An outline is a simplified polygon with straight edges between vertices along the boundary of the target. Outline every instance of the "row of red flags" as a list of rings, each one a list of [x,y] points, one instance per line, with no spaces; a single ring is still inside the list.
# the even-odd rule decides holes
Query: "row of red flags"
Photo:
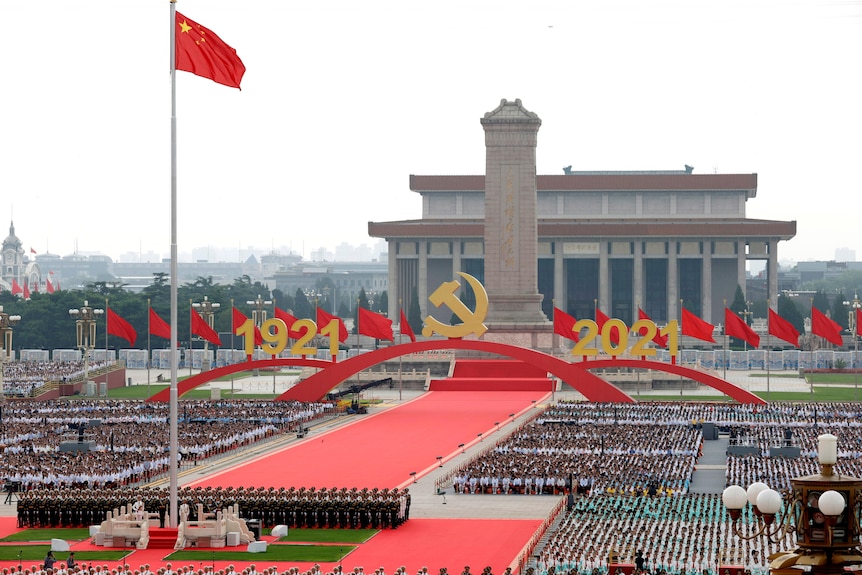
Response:
[[[29,283],[25,280],[23,287],[19,284],[15,278],[12,279],[11,291],[12,295],[21,295],[26,300],[31,298],[31,292],[29,287]],[[54,280],[50,277],[46,279],[46,291],[48,294],[52,294],[60,290],[59,281]],[[33,288],[33,292],[39,292],[38,285],[37,283]]]
[[[681,334],[704,341],[716,343],[713,337],[714,326],[683,307],[681,315]],[[843,328],[836,322],[821,312],[816,308],[812,308],[811,329],[812,333],[838,346],[844,345],[841,334]],[[725,308],[725,334],[745,341],[754,348],[759,347],[760,337],[751,327],[729,308]],[[768,333],[797,347],[800,334],[793,325],[770,308],[768,312]],[[573,329],[577,320],[572,316],[554,306],[554,332],[573,341],[578,341],[578,335]],[[604,325],[610,318],[600,310],[596,309],[596,322],[600,333]],[[856,308],[856,335],[862,335],[862,310]],[[652,341],[660,347],[667,347],[667,338],[657,334]],[[638,314],[640,320],[651,320],[640,308]],[[612,331],[611,338],[614,344],[619,343],[617,333]]]
[[[358,333],[376,339],[394,341],[394,337],[391,320],[382,315],[360,307],[358,322]],[[129,322],[108,307],[107,312],[107,333],[125,339],[132,347],[137,339],[137,332]],[[223,345],[218,335],[200,315],[196,310],[190,309],[191,333],[197,335],[215,345]],[[338,338],[340,342],[347,341],[348,334],[344,321],[339,317],[329,313],[321,308],[317,308],[316,321],[319,329],[334,320],[338,322]],[[154,336],[170,339],[170,325],[165,321],[150,306],[149,311],[149,333]],[[299,319],[288,312],[276,307],[274,311],[275,318],[282,320],[287,327],[289,338],[297,339],[303,336],[302,332],[293,330],[294,325]],[[235,333],[249,318],[234,306],[232,310],[232,329]],[[410,338],[413,343],[417,340],[402,309],[400,315],[402,333]],[[264,342],[259,326],[254,326],[255,346],[260,345]]]

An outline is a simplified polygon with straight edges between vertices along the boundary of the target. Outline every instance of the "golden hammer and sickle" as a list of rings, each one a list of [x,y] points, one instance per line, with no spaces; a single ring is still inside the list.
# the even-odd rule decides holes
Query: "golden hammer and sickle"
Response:
[[[487,329],[483,322],[488,310],[488,296],[483,285],[474,277],[462,272],[456,272],[470,284],[476,297],[476,310],[472,311],[454,294],[462,285],[456,280],[445,282],[436,289],[429,297],[429,301],[437,307],[445,303],[463,323],[455,325],[444,324],[429,315],[424,320],[425,326],[422,331],[423,336],[428,337],[435,333],[450,338],[460,338],[472,334],[480,337]]]

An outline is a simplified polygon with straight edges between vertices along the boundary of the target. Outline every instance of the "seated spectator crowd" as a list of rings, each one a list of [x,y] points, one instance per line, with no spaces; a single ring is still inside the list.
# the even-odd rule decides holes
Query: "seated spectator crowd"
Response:
[[[454,492],[538,495],[572,492],[579,496],[539,555],[538,572],[606,573],[611,552],[618,554],[623,563],[633,563],[635,551],[642,549],[649,573],[704,573],[718,575],[719,565],[743,565],[755,572],[766,572],[767,556],[777,550],[794,548],[789,534],[776,545],[759,536],[747,542],[735,536],[719,494],[689,494],[694,468],[703,446],[702,428],[704,421],[746,437],[756,448],[756,455],[726,457],[726,483],[746,486],[758,480],[781,492],[790,490],[790,478],[818,474],[817,436],[829,432],[839,437],[839,459],[835,472],[862,478],[862,404],[775,404],[764,406],[710,403],[661,403],[609,404],[562,402],[552,406],[499,442],[450,473]],[[800,458],[771,457],[769,449],[790,444],[800,449]],[[743,523],[755,521],[748,510]]]
[[[129,485],[150,480],[168,471],[169,433],[169,408],[168,404],[137,401],[104,401],[42,402],[23,400],[8,403],[3,409],[0,427],[0,479],[18,484],[21,490],[57,487],[97,487]],[[281,402],[252,400],[223,400],[219,401],[181,401],[179,423],[179,449],[183,465],[193,465],[202,459],[245,447],[259,441],[293,429],[334,410],[336,406],[331,402],[315,403]],[[87,451],[62,451],[60,445],[80,440],[90,443],[94,449]]]

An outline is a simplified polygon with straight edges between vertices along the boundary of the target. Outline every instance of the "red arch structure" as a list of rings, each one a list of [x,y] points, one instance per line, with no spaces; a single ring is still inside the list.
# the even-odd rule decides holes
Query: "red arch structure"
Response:
[[[299,358],[280,358],[250,361],[218,368],[198,374],[178,383],[178,396],[208,381],[235,373],[257,369],[288,366],[306,366],[320,368],[319,372],[305,379],[278,397],[277,400],[318,401],[330,391],[354,375],[383,361],[417,352],[461,349],[487,352],[523,361],[554,375],[570,385],[590,401],[628,403],[635,401],[631,396],[589,371],[593,369],[627,367],[657,370],[684,376],[714,388],[741,403],[766,404],[761,398],[729,382],[706,373],[682,366],[649,360],[613,358],[574,363],[531,349],[495,342],[476,340],[446,339],[407,343],[385,347],[338,362]],[[148,401],[169,401],[170,390],[166,389],[151,397]]]

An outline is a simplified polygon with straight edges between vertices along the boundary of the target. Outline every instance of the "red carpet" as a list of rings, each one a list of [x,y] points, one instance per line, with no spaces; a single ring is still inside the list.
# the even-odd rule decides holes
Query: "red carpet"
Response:
[[[518,360],[493,359],[476,359],[464,360],[458,359],[455,363],[452,377],[441,380],[432,380],[429,387],[433,391],[524,391],[548,392],[552,391],[553,381],[547,378],[547,373],[540,369]]]
[[[495,430],[497,421],[503,424],[511,421],[510,414],[519,414],[545,395],[540,392],[463,392],[457,393],[431,392],[396,408],[387,409],[369,416],[360,416],[354,423],[326,433],[312,433],[299,443],[256,460],[198,481],[193,486],[316,487],[391,487],[408,484],[412,479],[409,473],[415,470],[419,477],[438,466],[437,456],[442,456],[444,461],[460,452],[458,445],[478,441],[479,433],[488,438]]]

